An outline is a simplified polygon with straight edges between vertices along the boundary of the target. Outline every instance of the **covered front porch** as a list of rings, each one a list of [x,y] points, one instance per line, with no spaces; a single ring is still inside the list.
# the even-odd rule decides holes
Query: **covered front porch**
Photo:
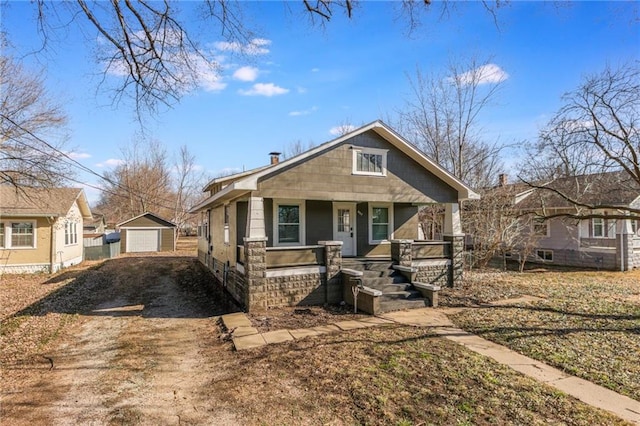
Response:
[[[443,241],[418,240],[417,206],[403,203],[338,202],[314,200],[276,200],[253,196],[239,202],[236,211],[238,235],[232,261],[213,270],[224,270],[223,281],[229,292],[249,310],[280,306],[311,304],[339,303],[345,299],[345,287],[352,284],[343,273],[344,258],[361,259],[374,259],[411,270],[408,286],[412,281],[441,286],[451,286],[462,276],[463,238],[461,234],[458,203],[446,204]]]

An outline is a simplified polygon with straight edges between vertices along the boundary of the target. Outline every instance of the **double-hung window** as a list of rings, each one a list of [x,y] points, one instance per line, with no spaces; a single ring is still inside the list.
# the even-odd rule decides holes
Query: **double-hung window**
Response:
[[[598,238],[602,238],[606,236],[605,233],[606,232],[605,225],[605,220],[602,218],[592,218],[592,236]]]
[[[35,248],[35,235],[34,226],[33,222],[15,222],[11,223],[10,230],[11,233],[10,242],[12,248]]]
[[[392,236],[393,217],[391,205],[370,205],[369,212],[369,236],[370,234],[369,242],[373,244],[390,240]]]
[[[533,224],[533,229],[534,235],[541,237],[548,237],[549,235],[549,229],[548,222],[545,221],[540,219],[534,219]]]
[[[77,244],[77,223],[71,222],[66,222],[65,225],[65,245],[73,245]]]
[[[274,225],[275,245],[304,245],[304,202],[293,202],[281,201],[279,202],[274,202]]]
[[[353,164],[352,173],[360,175],[386,176],[387,172],[387,150],[373,148],[357,147],[353,147]]]

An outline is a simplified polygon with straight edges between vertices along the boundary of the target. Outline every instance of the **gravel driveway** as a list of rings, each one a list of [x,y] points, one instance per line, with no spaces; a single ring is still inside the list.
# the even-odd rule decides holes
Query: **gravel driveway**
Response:
[[[65,285],[13,317],[22,318],[11,332],[3,332],[2,424],[154,424],[237,424],[232,413],[226,411],[223,404],[212,400],[207,388],[219,373],[210,349],[220,344],[217,321],[220,314],[236,311],[236,306],[210,284],[210,278],[192,257],[126,257],[109,261],[97,267],[78,274]],[[47,321],[68,324],[55,333],[52,344],[33,338],[33,351],[25,350],[29,345],[12,344],[12,340],[29,339],[34,323]]]

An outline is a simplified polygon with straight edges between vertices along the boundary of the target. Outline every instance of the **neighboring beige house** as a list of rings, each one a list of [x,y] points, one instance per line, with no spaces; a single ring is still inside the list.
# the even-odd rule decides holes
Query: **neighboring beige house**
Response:
[[[383,123],[377,121],[280,163],[277,153],[272,153],[271,165],[213,180],[204,188],[209,197],[193,208],[191,212],[200,214],[198,249],[199,258],[236,299],[248,309],[287,305],[333,303],[344,300],[341,272],[361,265],[367,271],[374,266],[381,271],[370,274],[381,277],[396,267],[411,275],[411,280],[441,285],[453,285],[461,275],[463,237],[460,226],[459,201],[479,196]],[[418,241],[418,206],[434,203],[445,206],[445,223],[442,241]],[[395,296],[409,298],[412,290],[409,282]],[[368,273],[352,272],[355,279],[364,280]],[[381,295],[385,290],[365,290],[374,295]]]
[[[162,218],[150,212],[147,212],[115,225],[120,232],[121,252],[158,252],[175,251],[175,246],[176,234],[177,226],[173,223]]]
[[[84,220],[92,220],[91,211],[83,190],[76,188],[16,188],[9,186],[0,186],[0,272],[8,273],[55,272],[65,267],[81,263],[83,259],[83,245],[82,236]]]
[[[553,192],[546,189],[531,189],[521,184],[517,184],[521,189],[515,199],[515,206],[521,210],[549,216],[559,216],[534,225],[537,237],[531,261],[560,265],[625,271],[640,267],[640,232],[639,221],[633,218],[621,219],[620,216],[630,215],[629,208],[640,209],[640,185],[623,172],[614,172],[579,176],[557,179],[544,185],[557,191]],[[558,194],[564,194],[581,202],[583,206],[577,206]],[[581,220],[570,217],[575,214],[600,216]]]

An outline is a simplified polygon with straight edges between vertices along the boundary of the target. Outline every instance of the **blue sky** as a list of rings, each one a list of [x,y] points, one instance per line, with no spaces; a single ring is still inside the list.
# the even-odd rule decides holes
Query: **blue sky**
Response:
[[[197,157],[202,170],[214,177],[222,172],[252,168],[267,164],[269,151],[280,151],[295,141],[319,144],[335,137],[330,130],[346,123],[356,126],[393,117],[411,95],[407,75],[414,75],[417,67],[426,72],[443,70],[449,61],[466,61],[470,58],[488,59],[508,76],[495,105],[485,110],[480,120],[486,138],[509,143],[534,139],[538,129],[559,108],[562,94],[575,88],[585,75],[640,58],[640,28],[638,2],[580,2],[567,4],[515,1],[498,10],[498,26],[478,2],[456,3],[449,17],[440,21],[438,11],[427,12],[421,28],[408,37],[405,22],[394,20],[396,2],[361,2],[352,19],[337,15],[323,29],[310,26],[302,13],[302,2],[266,2],[249,4],[250,20],[263,30],[255,46],[256,54],[243,57],[232,54],[232,48],[213,36],[202,41],[216,51],[223,67],[221,76],[203,79],[203,84],[173,107],[147,121],[147,132],[173,152],[184,143]],[[130,104],[122,103],[114,108],[107,96],[95,90],[101,71],[91,55],[98,37],[90,33],[81,34],[71,26],[42,54],[25,57],[33,69],[45,71],[50,92],[63,103],[70,118],[70,146],[77,161],[101,174],[121,158],[120,148],[133,140],[140,131]],[[3,12],[2,24],[15,50],[22,53],[33,50],[39,44],[32,3],[10,2]],[[99,178],[80,174],[80,180],[99,187]],[[91,201],[98,200],[98,191],[90,186],[85,189]],[[186,10],[194,3],[181,3]]]

